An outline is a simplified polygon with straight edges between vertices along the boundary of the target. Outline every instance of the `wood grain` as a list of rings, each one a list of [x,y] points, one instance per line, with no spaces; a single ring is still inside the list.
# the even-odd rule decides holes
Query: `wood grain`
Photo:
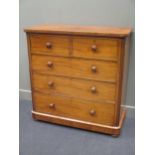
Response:
[[[128,37],[131,32],[131,28],[118,28],[106,27],[84,26],[58,25],[41,25],[39,26],[35,26],[25,29],[27,35],[29,58],[29,65],[31,81],[32,96],[33,108],[32,115],[34,119],[75,127],[83,129],[116,135],[119,135],[123,122],[126,113],[121,108],[121,104],[124,102],[125,96],[127,74],[128,44]]]
[[[120,119],[119,124],[118,126],[110,126],[102,124],[100,124],[89,122],[79,120],[75,119],[65,118],[66,117],[57,116],[49,114],[40,113],[35,111],[32,111],[32,115],[35,120],[40,120],[53,123],[59,124],[67,126],[74,127],[87,130],[97,132],[109,134],[113,135],[111,136],[115,135],[115,137],[119,135],[120,134],[123,123],[123,122],[125,118],[126,111],[122,110],[124,111],[121,111]]]
[[[113,82],[116,82],[117,72],[117,63],[111,62],[92,61],[86,60],[77,59],[61,58],[46,56],[32,55],[32,67],[33,71],[34,71],[46,74],[51,74],[62,75],[71,77],[86,78],[97,80]],[[53,65],[51,68],[47,66],[47,63],[52,61]],[[96,72],[93,72],[92,69],[93,66],[96,66]]]
[[[74,35],[94,36],[98,36],[117,37],[123,38],[128,36],[131,32],[131,28],[120,28],[112,27],[94,26],[89,26],[71,25],[35,25],[37,26],[32,26],[28,28],[24,28],[25,32],[38,33],[44,33],[57,34]]]
[[[115,121],[117,126],[119,124],[119,120],[121,112],[121,105],[124,104],[125,104],[126,94],[127,77],[128,73],[128,67],[129,51],[129,37],[125,39],[124,39],[122,43],[122,46],[121,51],[119,55],[119,62],[118,64],[119,68],[118,73],[119,73],[117,78],[118,78],[117,88],[116,93],[117,103],[115,109]]]
[[[85,37],[73,37],[73,55],[74,57],[89,58],[105,60],[110,60],[117,61],[118,57],[119,50],[121,45],[121,39],[105,38],[86,37]],[[93,50],[93,46],[97,47],[96,48],[96,50]]]
[[[116,95],[116,85],[112,83],[96,82],[97,81],[88,80],[84,80],[68,78],[55,76],[48,76],[37,74],[33,74],[33,90],[38,90],[41,92],[51,94],[61,94],[65,95],[69,97],[79,98],[96,102],[104,103],[105,102],[115,103]],[[53,85],[48,86],[52,81]],[[91,90],[95,87],[95,91]]]
[[[31,52],[34,53],[40,53],[53,55],[64,56],[68,56],[69,54],[69,46],[70,48],[69,41],[69,37],[65,36],[48,35],[42,34],[32,34],[30,35],[31,47]],[[47,42],[48,43],[51,44],[51,47],[46,47]]]
[[[35,103],[36,111],[39,112],[60,116],[77,119],[80,120],[87,121],[91,122],[104,124],[109,125],[113,125],[114,111],[114,104],[110,104],[106,103],[102,104],[98,103],[94,104],[94,102],[90,102],[78,99],[75,100],[75,99],[62,96],[50,96],[37,93],[34,93]],[[96,113],[92,116],[91,114],[90,116],[90,112],[92,109],[95,110]],[[50,108],[49,106],[51,103],[55,104],[55,106],[54,108]]]

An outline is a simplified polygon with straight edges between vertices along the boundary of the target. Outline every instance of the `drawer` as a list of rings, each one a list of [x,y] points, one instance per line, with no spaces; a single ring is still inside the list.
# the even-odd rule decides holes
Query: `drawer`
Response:
[[[34,90],[38,90],[44,93],[51,94],[62,94],[71,97],[75,98],[79,98],[87,100],[90,100],[102,103],[105,102],[110,102],[114,103],[114,102],[116,98],[116,85],[112,83],[97,82],[95,81],[90,80],[72,79],[63,77],[49,76],[41,75],[37,74],[33,74],[33,78],[32,76],[33,82],[33,88]]]
[[[86,121],[90,122],[99,123],[107,125],[113,125],[114,113],[114,104],[109,104],[107,103],[103,104],[97,103],[99,104],[95,104],[92,102],[90,102],[78,99],[69,98],[62,96],[54,96],[44,95],[40,93],[33,93],[34,103],[34,110],[38,112],[54,115],[59,116]]]
[[[65,36],[50,35],[42,34],[31,34],[30,37],[31,46],[30,44],[31,52],[34,53],[39,53],[52,55],[61,56],[68,56],[69,54],[69,37]]]
[[[104,38],[96,38],[78,37],[74,37],[73,40],[73,56],[77,57],[86,58],[99,59],[112,60],[117,61],[118,57],[118,54],[120,50],[121,46],[121,41],[120,39]]]
[[[77,59],[65,58],[52,57],[46,56],[32,55],[32,67],[33,71],[34,71],[47,74],[51,74],[67,76],[74,77],[90,79],[97,80],[105,81],[116,82],[117,72],[117,63],[113,62],[101,61],[95,61]]]

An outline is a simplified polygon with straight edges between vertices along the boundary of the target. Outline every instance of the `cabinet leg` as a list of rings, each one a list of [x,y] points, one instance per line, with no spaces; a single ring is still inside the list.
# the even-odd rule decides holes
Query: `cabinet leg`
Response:
[[[33,121],[34,119],[36,121],[37,120],[34,114],[32,114]]]

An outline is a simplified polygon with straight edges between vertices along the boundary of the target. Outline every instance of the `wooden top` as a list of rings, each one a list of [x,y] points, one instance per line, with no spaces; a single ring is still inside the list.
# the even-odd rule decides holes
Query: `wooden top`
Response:
[[[128,36],[131,32],[131,28],[124,28],[108,27],[90,26],[86,26],[68,25],[35,25],[37,26],[32,26],[24,29],[25,32],[42,33],[59,34],[66,34],[73,35],[73,34],[77,35],[94,36],[99,36],[116,37],[123,38]]]

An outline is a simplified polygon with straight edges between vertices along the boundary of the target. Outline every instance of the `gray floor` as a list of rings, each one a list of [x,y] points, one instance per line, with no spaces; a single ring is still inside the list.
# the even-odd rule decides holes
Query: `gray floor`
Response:
[[[82,130],[61,126],[32,120],[31,115],[31,101],[20,101],[20,114],[19,112],[20,117],[19,122],[20,120],[20,155],[135,155],[135,148],[134,131],[135,123],[133,118],[127,117],[124,124],[121,135],[117,139],[110,136],[102,134],[90,132]]]

